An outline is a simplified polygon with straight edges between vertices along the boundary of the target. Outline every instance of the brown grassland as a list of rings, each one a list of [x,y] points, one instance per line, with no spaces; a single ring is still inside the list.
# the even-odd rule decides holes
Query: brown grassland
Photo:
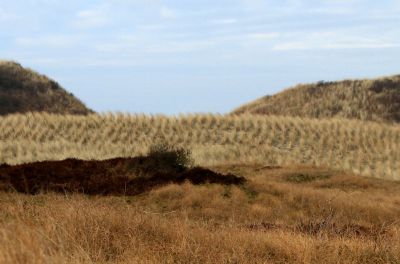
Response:
[[[0,263],[372,263],[400,263],[400,183],[356,176],[351,174],[322,168],[299,166],[282,168],[252,165],[221,165],[211,168],[222,173],[233,173],[245,176],[248,181],[244,185],[228,186],[215,184],[195,185],[188,183],[166,185],[137,196],[88,196],[80,194],[61,194],[43,193],[35,196],[15,193],[0,193]]]

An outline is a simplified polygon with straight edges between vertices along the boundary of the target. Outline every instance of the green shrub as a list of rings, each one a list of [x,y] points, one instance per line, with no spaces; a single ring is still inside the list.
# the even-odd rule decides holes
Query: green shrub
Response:
[[[189,168],[193,165],[193,161],[191,156],[191,152],[189,149],[181,148],[177,148],[173,146],[166,143],[159,143],[151,146],[148,153],[148,157],[152,158],[156,163],[157,169],[167,170],[171,169],[181,171],[187,170]]]

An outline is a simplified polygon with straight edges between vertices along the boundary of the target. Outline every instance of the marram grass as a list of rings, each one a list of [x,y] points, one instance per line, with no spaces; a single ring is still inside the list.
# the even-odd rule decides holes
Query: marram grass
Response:
[[[81,116],[47,114],[43,113],[30,113],[25,115],[17,114],[0,117],[0,163],[16,164],[44,160],[57,160],[66,158],[99,159],[134,156],[145,154],[152,145],[158,142],[165,142],[178,147],[191,148],[196,164],[206,166],[230,163],[256,163],[268,165],[291,165],[298,164],[324,166],[336,169],[347,170],[366,176],[400,181],[400,125],[394,125],[338,119],[321,120],[289,117],[241,115],[242,116],[205,115],[183,115],[174,117],[119,114],[109,114]]]

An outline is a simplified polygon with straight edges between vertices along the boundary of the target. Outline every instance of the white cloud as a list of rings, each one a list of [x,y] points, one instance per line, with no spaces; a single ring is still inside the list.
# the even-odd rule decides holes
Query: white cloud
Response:
[[[177,17],[177,12],[175,10],[165,7],[161,7],[160,12],[160,17],[164,19],[176,19]]]
[[[215,45],[216,43],[215,41],[211,40],[197,40],[193,41],[177,42],[172,42],[160,44],[150,45],[143,50],[147,53],[153,54],[160,53],[166,54],[167,53],[182,53],[198,51]]]
[[[328,50],[351,49],[379,49],[400,47],[400,43],[388,38],[358,35],[353,32],[314,32],[316,33],[304,34],[295,33],[291,37],[289,33],[286,38],[290,40],[281,40],[280,43],[275,44],[272,49],[276,51],[308,50]]]
[[[211,21],[212,24],[221,25],[226,25],[233,24],[237,23],[237,19],[231,18],[227,18],[223,19],[216,19]]]
[[[78,43],[79,42],[79,38],[75,36],[61,35],[46,35],[48,36],[36,37],[20,37],[15,40],[16,44],[20,46],[27,47],[36,47],[51,48],[70,47],[70,46]]]
[[[326,7],[328,8],[316,8],[305,10],[304,13],[312,14],[329,15],[350,15],[354,13],[354,11],[350,8],[332,8]]]
[[[266,2],[267,1],[261,0],[241,0],[241,3],[243,7],[247,10],[258,10],[265,6]]]
[[[141,49],[149,44],[147,39],[145,35],[120,35],[118,36],[106,43],[103,42],[96,44],[93,46],[94,50],[104,53],[110,53],[118,55],[119,54],[123,54],[129,51],[133,50],[137,51],[141,51]]]
[[[251,39],[258,40],[268,40],[273,39],[279,37],[279,34],[275,32],[266,33],[262,32],[263,33],[255,33],[249,34],[249,36]]]
[[[81,28],[90,28],[101,27],[108,24],[110,21],[108,16],[107,15],[104,7],[97,7],[97,8],[86,10],[82,10],[77,12],[76,15],[76,19],[73,23],[74,26]]]
[[[143,33],[135,35],[123,35],[118,37],[110,43],[103,43],[95,45],[95,49],[102,52],[111,53],[116,55],[131,54],[141,55],[158,54],[180,53],[191,52],[201,50],[217,44],[219,40],[208,39],[196,40],[176,41],[172,40],[168,41],[163,41],[159,43],[155,42],[151,35]]]
[[[400,43],[390,42],[381,41],[377,40],[364,40],[360,39],[360,41],[355,41],[351,40],[342,42],[334,43],[328,43],[320,46],[322,47],[320,48],[327,49],[376,49],[393,48],[400,47]]]

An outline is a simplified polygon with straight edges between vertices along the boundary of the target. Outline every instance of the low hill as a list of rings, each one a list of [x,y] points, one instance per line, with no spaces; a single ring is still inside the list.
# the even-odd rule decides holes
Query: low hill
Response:
[[[43,75],[23,67],[18,63],[7,61],[0,61],[0,115],[4,115],[14,113],[37,112],[45,112],[63,114],[73,114],[84,115],[94,112],[89,109],[79,100],[70,93],[66,91],[56,82]]]
[[[364,120],[382,122],[396,123],[400,122],[400,75],[370,80],[347,80],[336,82],[319,82],[315,84],[301,84],[272,96],[266,96],[248,104],[244,105],[233,111],[234,114],[241,114],[245,113],[269,115],[277,115],[294,116],[314,118],[330,118],[334,117]]]

